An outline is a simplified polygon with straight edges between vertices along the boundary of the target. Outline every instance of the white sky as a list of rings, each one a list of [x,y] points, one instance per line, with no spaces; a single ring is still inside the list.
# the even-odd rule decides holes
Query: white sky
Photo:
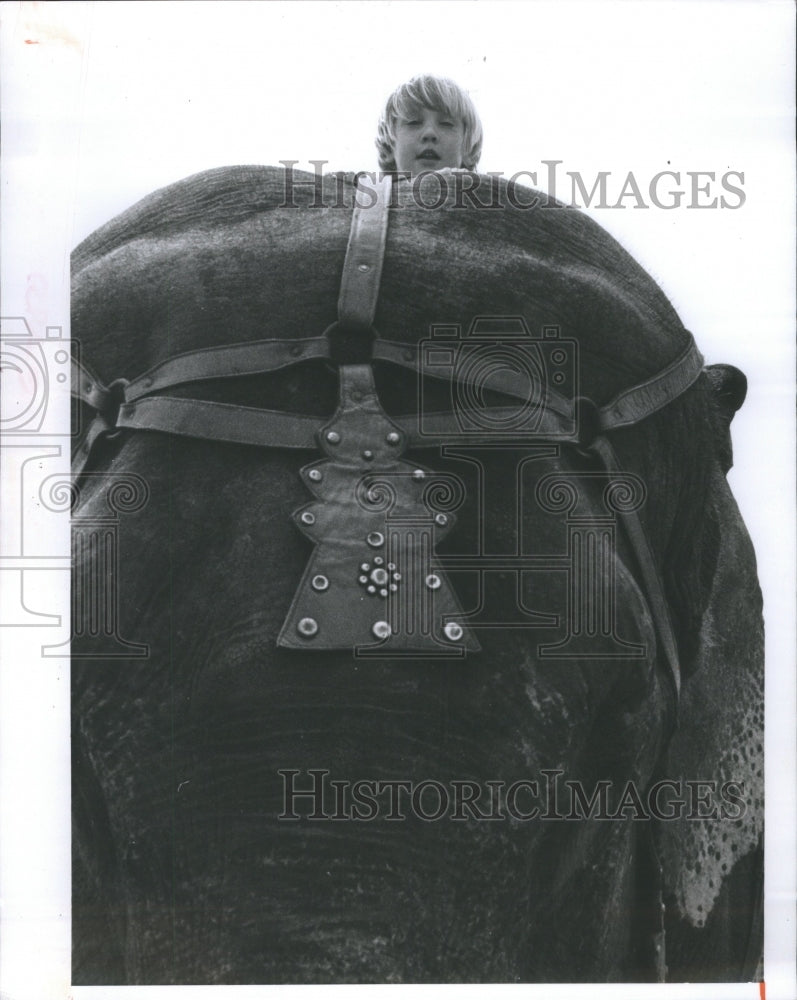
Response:
[[[561,160],[560,172],[579,171],[589,189],[599,171],[609,171],[609,202],[614,204],[626,175],[632,170],[648,203],[647,184],[660,170],[680,170],[686,195],[679,209],[597,209],[589,210],[657,278],[710,362],[733,362],[749,375],[750,397],[733,424],[736,462],[731,481],[757,548],[767,605],[770,676],[779,701],[792,703],[794,559],[793,293],[794,239],[793,149],[794,15],[791,2],[749,0],[644,2],[562,2],[200,3],[3,3],[3,253],[3,315],[28,315],[39,334],[45,324],[68,325],[68,250],[93,229],[152,190],[200,170],[232,163],[272,163],[324,159],[332,169],[374,169],[376,118],[389,91],[414,73],[428,71],[451,76],[469,90],[485,124],[482,170],[534,171],[545,188],[544,160]],[[713,196],[723,194],[718,179],[728,170],[744,172],[745,205],[737,209],[691,209],[687,171],[714,171]],[[47,292],[30,293],[33,274],[44,275]],[[785,743],[767,744],[770,762]]]

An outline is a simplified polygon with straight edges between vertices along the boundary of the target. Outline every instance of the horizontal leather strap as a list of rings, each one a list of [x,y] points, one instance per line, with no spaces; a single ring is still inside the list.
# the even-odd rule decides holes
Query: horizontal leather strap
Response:
[[[327,418],[295,414],[223,403],[156,395],[121,406],[116,427],[128,429],[151,430],[221,442],[268,447],[311,449],[316,447],[316,434]]]
[[[222,442],[275,448],[312,449],[317,448],[317,433],[330,417],[296,414],[208,401],[159,396],[139,400],[121,407],[116,426],[123,429],[152,430]],[[422,428],[416,414],[389,418],[403,431],[410,447],[433,447],[448,443],[495,443],[500,431],[488,429],[463,431],[462,419],[477,427],[483,419],[483,412],[462,410],[458,416],[453,413],[432,413],[424,415]],[[575,441],[568,422],[563,422],[554,413],[541,414],[540,424],[533,430],[512,433],[511,428],[500,432],[500,442],[538,440]],[[517,408],[490,408],[490,419],[510,423],[517,415]]]

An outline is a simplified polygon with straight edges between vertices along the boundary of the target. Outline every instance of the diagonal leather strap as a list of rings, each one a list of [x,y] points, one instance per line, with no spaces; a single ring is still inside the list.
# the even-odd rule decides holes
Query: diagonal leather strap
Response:
[[[598,410],[600,431],[607,431],[635,424],[662,408],[679,396],[695,382],[703,370],[704,359],[690,334],[690,342],[679,357],[651,378],[624,391]],[[373,359],[388,361],[406,368],[417,370],[417,346],[377,338],[373,347]],[[527,399],[529,390],[527,376],[508,370],[491,372],[490,389],[518,398]],[[550,386],[545,386],[545,406],[561,416],[573,419],[573,401],[563,396]],[[458,381],[469,385],[469,380],[458,376]]]
[[[326,337],[321,337],[290,340],[273,339],[222,346],[184,353],[164,361],[129,383],[125,395],[128,402],[152,393],[181,384],[214,379],[267,373],[309,359],[325,358],[329,356],[329,345]]]
[[[696,381],[703,369],[704,359],[690,334],[690,343],[678,358],[650,379],[620,393],[609,404],[599,409],[601,430],[610,430],[635,424],[662,408],[683,393]]]
[[[358,186],[357,193],[366,197],[375,196],[374,204],[358,202],[354,209],[341,282],[338,304],[338,318],[340,326],[349,333],[367,333],[372,329],[380,285],[386,238],[391,187],[391,176],[381,179],[373,189]]]

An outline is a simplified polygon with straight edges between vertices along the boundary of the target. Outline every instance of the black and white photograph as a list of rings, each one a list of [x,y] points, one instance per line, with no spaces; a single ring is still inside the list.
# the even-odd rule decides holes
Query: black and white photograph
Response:
[[[795,976],[797,709],[795,622],[795,10],[788,2],[650,0],[243,2],[2,2],[2,148],[0,679],[0,987],[9,1000],[165,996],[264,997],[273,986],[442,992],[471,983],[530,997],[655,997],[794,1000]]]

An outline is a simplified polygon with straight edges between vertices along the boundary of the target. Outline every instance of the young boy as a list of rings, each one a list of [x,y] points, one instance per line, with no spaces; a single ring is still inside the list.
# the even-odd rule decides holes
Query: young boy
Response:
[[[376,141],[380,170],[412,175],[431,170],[454,169],[476,170],[481,152],[483,137],[481,122],[469,95],[451,80],[430,75],[420,75],[398,87],[390,96],[379,120]]]

